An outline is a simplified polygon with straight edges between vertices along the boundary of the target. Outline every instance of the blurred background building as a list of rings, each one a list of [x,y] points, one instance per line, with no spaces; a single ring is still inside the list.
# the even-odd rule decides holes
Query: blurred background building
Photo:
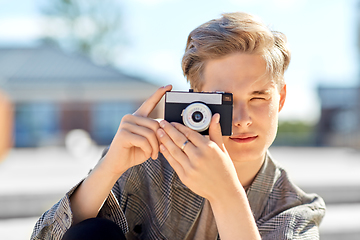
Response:
[[[321,100],[321,116],[317,125],[317,144],[320,146],[347,147],[360,149],[360,86],[348,88],[340,87],[329,87],[321,86],[318,90],[319,96]]]
[[[18,48],[0,48],[0,71],[1,87],[9,96],[15,108],[14,147],[64,146],[66,133],[74,129],[82,129],[88,132],[93,140],[100,145],[109,145],[118,127],[123,115],[134,112],[143,101],[154,92],[157,86],[137,77],[127,75],[109,66],[99,66],[95,64],[87,57],[80,54],[72,54],[66,53],[58,47],[43,45],[38,47]]]

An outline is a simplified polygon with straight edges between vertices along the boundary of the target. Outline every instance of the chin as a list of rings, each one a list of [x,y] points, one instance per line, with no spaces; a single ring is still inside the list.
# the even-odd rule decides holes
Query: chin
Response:
[[[243,144],[242,146],[235,144],[227,142],[227,145],[225,142],[225,146],[233,162],[248,162],[257,161],[262,158],[263,158],[268,148],[264,145],[260,144],[247,144],[249,145]]]
[[[235,162],[251,162],[258,161],[263,157],[265,153],[257,151],[243,151],[245,152],[240,152],[232,154],[229,153],[230,156],[234,163]]]

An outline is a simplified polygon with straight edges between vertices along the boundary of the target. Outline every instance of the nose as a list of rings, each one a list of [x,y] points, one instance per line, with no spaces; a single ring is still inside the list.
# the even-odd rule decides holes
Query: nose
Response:
[[[235,104],[233,110],[233,125],[237,127],[249,127],[252,123],[252,118],[251,118],[249,110],[246,104]]]

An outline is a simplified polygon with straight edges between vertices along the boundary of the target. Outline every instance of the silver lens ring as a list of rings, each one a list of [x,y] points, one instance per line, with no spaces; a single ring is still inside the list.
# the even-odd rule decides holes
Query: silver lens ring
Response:
[[[193,103],[189,105],[183,110],[182,117],[183,123],[188,127],[199,132],[205,131],[209,127],[212,115],[212,113],[208,106],[202,103]]]

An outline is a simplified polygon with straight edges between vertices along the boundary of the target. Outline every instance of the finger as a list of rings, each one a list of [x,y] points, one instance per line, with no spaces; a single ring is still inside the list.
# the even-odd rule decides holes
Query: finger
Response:
[[[181,135],[183,140],[180,140],[178,144],[172,139],[170,137],[164,130],[160,128],[157,132],[158,138],[160,142],[160,144],[164,145],[166,148],[175,159],[182,162],[183,165],[190,161],[188,159],[184,151],[190,149],[188,148],[195,147],[189,142],[187,143],[184,149],[181,149],[181,148],[187,139],[180,133],[177,133]]]
[[[220,147],[222,151],[225,151],[224,143],[223,142],[223,138],[221,130],[220,119],[220,115],[221,114],[218,113],[214,114],[211,120],[209,128],[209,139],[214,142]]]
[[[151,150],[151,155],[152,159],[157,159],[159,150],[159,144],[155,131],[152,130],[146,127],[140,126],[125,122],[122,127],[129,132],[133,133],[134,135],[138,135],[145,138],[147,140],[151,147],[152,151]]]
[[[178,175],[181,179],[181,176],[183,176],[185,171],[184,170],[183,166],[174,158],[173,157],[163,144],[161,144],[160,147],[160,151]]]
[[[151,119],[149,118],[136,116],[134,115],[129,114],[124,116],[120,125],[121,126],[126,123],[134,124],[145,127],[151,129],[155,134],[159,126],[159,122],[153,119]]]
[[[153,110],[159,102],[163,96],[166,92],[171,90],[172,88],[171,84],[158,89],[157,91],[144,102],[134,114],[134,115],[138,116],[147,117]]]
[[[206,143],[206,138],[202,135],[196,131],[189,128],[179,123],[173,122],[170,125],[174,127],[174,128],[185,136],[185,139],[189,139],[192,143],[193,145],[197,147],[205,143]],[[170,129],[168,134],[171,134]],[[161,128],[161,124],[160,122],[160,126]]]
[[[123,147],[128,148],[137,147],[141,149],[146,157],[146,158],[150,158],[152,153],[152,148],[148,140],[144,137],[140,135],[137,135],[132,133],[126,129],[121,129],[122,135],[123,138],[126,139],[126,143],[128,143]]]
[[[187,152],[194,151],[196,147],[196,143],[195,145],[193,144],[191,139],[188,138],[183,132],[179,131],[176,127],[164,120],[163,119],[160,123],[160,127],[165,131],[168,136],[175,144],[181,151]],[[184,144],[187,140],[186,149],[184,145]]]
[[[120,129],[124,128],[128,129],[128,131],[141,135],[147,138],[153,149],[151,157],[154,159],[157,159],[159,150],[159,142],[157,141],[156,132],[159,127],[159,123],[156,120],[143,117],[136,116],[129,114],[125,116],[124,116],[120,125]],[[137,126],[142,127],[140,128],[133,128]]]

